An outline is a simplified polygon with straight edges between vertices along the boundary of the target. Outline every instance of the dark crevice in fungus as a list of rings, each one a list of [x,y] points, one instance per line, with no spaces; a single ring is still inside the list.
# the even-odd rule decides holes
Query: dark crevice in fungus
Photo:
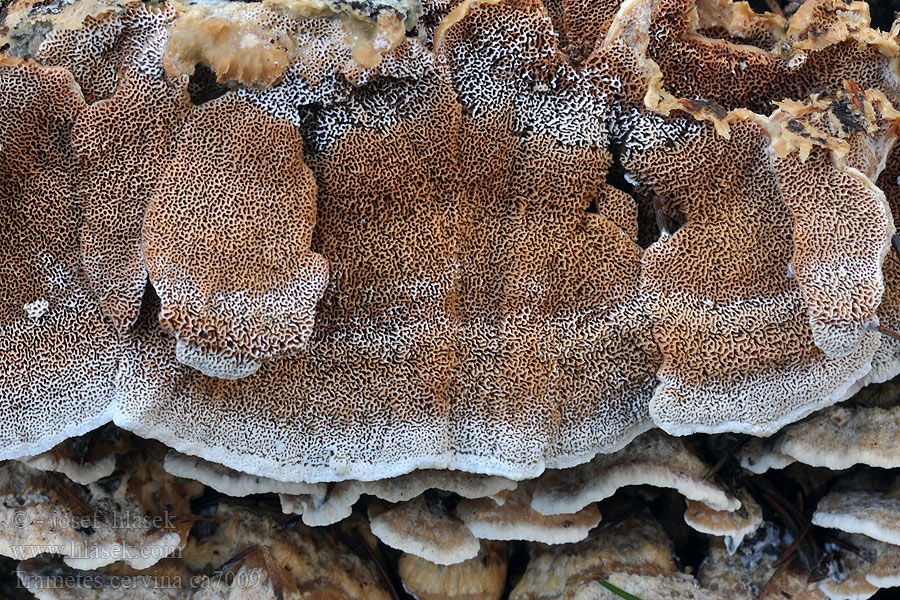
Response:
[[[230,89],[226,86],[216,81],[216,75],[209,67],[202,65],[198,65],[195,69],[194,73],[190,76],[188,86],[188,92],[191,100],[194,105],[200,105],[220,97],[227,93]]]

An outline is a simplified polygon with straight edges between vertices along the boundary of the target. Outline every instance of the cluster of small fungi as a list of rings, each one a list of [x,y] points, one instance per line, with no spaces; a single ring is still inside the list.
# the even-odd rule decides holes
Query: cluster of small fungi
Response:
[[[747,3],[714,0],[4,0],[0,2],[0,395],[0,537],[5,595],[28,591],[43,600],[194,599],[500,600],[603,599],[625,592],[648,599],[862,599],[900,583],[900,408],[895,378],[900,372],[900,240],[894,233],[900,200],[900,25],[872,28],[867,3],[807,0],[755,13]]]

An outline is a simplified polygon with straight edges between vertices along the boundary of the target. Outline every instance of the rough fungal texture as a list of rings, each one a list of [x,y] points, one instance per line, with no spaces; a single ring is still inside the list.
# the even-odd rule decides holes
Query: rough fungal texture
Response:
[[[297,129],[268,115],[232,93],[192,110],[175,137],[176,150],[171,164],[161,177],[143,224],[142,241],[150,278],[161,299],[160,324],[176,336],[176,359],[213,378],[236,379],[255,373],[262,362],[303,349],[313,329],[315,306],[327,284],[327,261],[308,249],[316,219],[315,204],[316,188],[313,176],[303,160],[303,140]]]
[[[657,359],[638,291],[640,249],[632,239],[636,230],[632,200],[604,181],[611,160],[603,124],[606,108],[601,97],[579,82],[550,46],[549,23],[534,6],[479,9],[449,31],[442,44],[444,67],[423,53],[418,77],[382,78],[315,109],[297,112],[307,137],[305,160],[315,174],[318,192],[313,250],[329,260],[331,277],[315,315],[316,326],[306,351],[264,366],[253,376],[231,384],[174,363],[170,341],[150,322],[140,326],[143,355],[124,364],[118,422],[145,435],[159,437],[173,446],[247,471],[285,480],[379,479],[423,467],[460,469],[519,478],[537,475],[547,465],[564,466],[591,458],[598,450],[615,450],[648,426],[646,408],[653,386]],[[558,72],[563,89],[535,93],[521,87],[534,61]],[[278,89],[246,96],[267,111],[288,111]],[[575,91],[590,93],[588,118]],[[508,61],[510,72],[491,70],[495,61]],[[604,214],[586,211],[592,204],[603,208]],[[514,49],[529,47],[526,57]]]
[[[85,105],[69,71],[8,57],[0,57],[0,276],[0,357],[0,409],[12,418],[0,431],[0,459],[42,453],[67,437],[84,433],[109,420],[115,395],[114,376],[126,349],[102,316],[81,266],[78,232],[82,224],[72,178],[76,163],[69,144],[70,129]]]
[[[714,510],[735,511],[742,504],[713,481],[705,478],[709,468],[693,454],[682,440],[670,437],[657,429],[643,435],[625,449],[615,453],[596,457],[593,461],[568,470],[548,472],[535,482],[531,507],[542,515],[553,515],[574,512],[613,495],[619,488],[634,485],[650,485],[675,489],[688,499],[702,502]]]
[[[0,406],[13,424],[0,430],[0,458],[35,454],[107,420],[232,471],[195,464],[192,471],[221,487],[278,491],[311,522],[346,514],[369,482],[424,469],[450,469],[520,480],[575,466],[576,494],[538,484],[527,511],[572,513],[630,483],[667,484],[717,510],[737,509],[736,500],[703,478],[703,466],[683,448],[654,463],[654,437],[612,456],[654,423],[670,433],[737,431],[765,435],[897,370],[896,350],[873,327],[896,316],[896,276],[887,258],[896,190],[883,194],[884,178],[896,172],[897,39],[869,28],[865,4],[808,0],[789,21],[721,0],[402,2],[347,3],[294,0],[193,5],[89,2],[40,6],[21,0],[9,9],[2,40],[7,53],[38,61],[0,58],[0,237],[0,351]],[[348,481],[330,504],[319,491],[279,484]],[[612,184],[622,172],[634,196]],[[238,471],[266,479],[241,480]]]

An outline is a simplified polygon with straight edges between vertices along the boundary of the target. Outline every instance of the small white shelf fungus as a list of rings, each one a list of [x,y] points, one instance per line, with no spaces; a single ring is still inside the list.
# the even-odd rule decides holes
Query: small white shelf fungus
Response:
[[[897,586],[900,582],[900,547],[880,542],[862,535],[845,535],[840,538],[856,548],[859,552],[843,552],[844,562],[840,571],[819,582],[818,587],[830,600],[866,599],[872,596],[880,589]]]
[[[900,468],[900,452],[895,443],[900,431],[900,407],[894,406],[883,407],[873,406],[849,405],[832,407],[812,416],[804,421],[790,425],[771,438],[753,440],[742,449],[740,456],[741,465],[754,473],[763,473],[769,469],[781,469],[797,461],[812,466],[841,470],[860,464],[883,468]]]
[[[818,504],[812,518],[812,523],[821,527],[836,529],[849,533],[862,534],[879,541],[900,546],[900,501],[896,491],[854,490],[830,491]]]
[[[742,467],[755,474],[761,474],[771,469],[782,469],[797,461],[792,457],[780,452],[782,438],[781,434],[776,434],[770,438],[756,438],[751,440],[740,450],[739,461]]]
[[[602,517],[595,503],[567,513],[544,515],[531,508],[533,487],[532,482],[523,482],[517,489],[509,494],[503,504],[499,505],[486,498],[461,500],[456,508],[456,513],[474,535],[479,539],[498,540],[520,540],[552,544],[564,544],[577,542],[587,537],[590,531],[600,523]]]
[[[383,502],[376,501],[370,504],[368,511],[372,533],[380,540],[387,545],[439,565],[451,565],[472,559],[479,553],[480,545],[478,540],[461,520],[446,509],[439,498],[420,496],[411,500],[391,505]]]
[[[838,406],[823,412],[806,421],[787,427],[781,435],[782,439],[779,445],[781,452],[809,465],[825,467],[835,470],[845,469],[857,464],[886,468],[900,467],[900,448],[896,443],[900,430],[900,407],[883,408],[858,406],[850,407]]]
[[[353,507],[364,494],[392,503],[403,502],[417,497],[430,489],[458,494],[464,498],[491,498],[495,503],[503,504],[505,492],[516,489],[517,483],[502,477],[472,474],[460,471],[436,470],[418,470],[401,476],[369,482],[351,481],[336,482],[326,494],[318,495],[309,493],[296,495],[281,493],[282,512],[301,514],[303,522],[310,526],[325,526],[341,521],[350,515]]]
[[[130,434],[112,426],[106,426],[82,436],[70,438],[51,449],[38,455],[21,457],[16,459],[33,469],[58,472],[66,476],[69,480],[82,485],[93,483],[112,474],[115,469],[119,456],[131,450]]]
[[[599,455],[589,463],[563,471],[548,472],[535,482],[531,506],[539,513],[547,515],[575,512],[592,503],[610,497],[620,488],[633,485],[649,485],[674,489],[690,500],[703,502],[713,510],[732,511],[740,509],[741,503],[712,480],[705,477],[710,468],[693,454],[683,440],[669,436],[660,430],[653,430],[642,435],[624,450],[611,454]]]
[[[165,456],[164,465],[166,472],[174,476],[197,481],[229,496],[240,497],[256,494],[271,493],[305,495],[318,499],[324,499],[327,489],[326,484],[315,484],[282,482],[268,478],[250,475],[195,457],[189,456],[170,450]]]
[[[690,527],[699,532],[711,535],[723,537],[726,549],[732,555],[740,545],[745,537],[751,535],[763,525],[762,507],[745,491],[739,495],[741,506],[735,511],[716,511],[701,502],[695,501],[689,502],[684,515],[685,521]]]
[[[108,476],[114,471],[116,463],[116,455],[107,455],[95,462],[84,464],[79,463],[67,457],[58,454],[51,450],[38,455],[22,457],[17,460],[34,469],[45,471],[55,471],[63,474],[69,479],[76,483],[84,485],[91,483]]]

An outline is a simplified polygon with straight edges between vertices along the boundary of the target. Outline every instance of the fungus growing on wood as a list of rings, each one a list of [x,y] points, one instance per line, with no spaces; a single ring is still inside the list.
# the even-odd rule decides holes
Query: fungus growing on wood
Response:
[[[895,444],[900,428],[900,407],[883,408],[858,406],[854,407],[837,406],[825,411],[803,422],[789,426],[780,434],[779,451],[805,464],[824,467],[834,470],[846,469],[856,464],[885,468],[900,467],[900,451]],[[828,444],[821,444],[822,440],[828,440]]]
[[[240,497],[255,494],[273,493],[298,495],[303,494],[316,499],[322,499],[326,496],[327,488],[326,484],[320,483],[316,484],[283,482],[263,477],[250,475],[196,457],[188,456],[171,450],[165,455],[164,468],[166,472],[174,476],[199,482],[229,496]]]
[[[143,224],[142,241],[150,279],[161,299],[160,324],[175,335],[177,359],[211,377],[237,379],[254,373],[262,363],[303,349],[313,329],[315,307],[327,283],[328,261],[308,249],[316,219],[316,184],[303,159],[303,141],[298,131],[286,122],[275,119],[232,93],[193,109],[175,137],[176,149],[171,165],[163,172]],[[184,244],[183,235],[190,235],[191,245]]]
[[[157,600],[161,598],[168,600],[232,600],[236,598],[299,600],[310,598],[339,598],[349,600],[388,600],[392,597],[380,574],[367,556],[362,557],[347,537],[297,526],[288,527],[257,511],[221,504],[214,511],[215,527],[200,537],[192,536],[178,557],[165,560],[148,569],[136,570],[120,565],[112,565],[96,571],[73,571],[52,558],[38,558],[21,563],[18,575],[23,586],[51,600]],[[90,581],[92,586],[53,586],[54,581],[67,581]]]
[[[208,562],[262,577],[261,595],[377,597],[383,593],[346,584],[356,567],[335,567],[340,584],[321,586],[296,574],[328,569],[311,557],[327,534],[292,525],[335,524],[366,494],[377,536],[403,550],[408,577],[502,576],[477,538],[588,541],[570,548],[540,549],[513,597],[610,596],[605,580],[640,596],[717,596],[677,569],[669,542],[648,523],[590,531],[601,519],[596,503],[626,484],[672,487],[693,501],[684,518],[697,529],[740,537],[760,522],[760,509],[731,497],[685,443],[658,430],[632,441],[653,423],[674,434],[728,431],[767,434],[896,371],[895,349],[886,344],[895,283],[887,255],[891,197],[876,189],[895,173],[898,40],[869,28],[863,4],[809,0],[790,21],[721,0],[629,0],[625,3],[546,0],[315,2],[299,0],[154,6],[89,0],[44,4],[19,0],[7,16],[9,51],[56,67],[0,58],[0,118],[0,179],[7,228],[0,246],[0,275],[13,283],[11,304],[0,298],[0,348],[13,366],[0,366],[0,405],[32,431],[0,433],[0,457],[34,454],[106,420],[173,447],[167,468],[231,495],[280,493],[284,516],[264,516],[255,531],[248,511],[200,502],[204,513],[179,520],[178,546],[196,521],[193,558],[165,568],[196,576]],[[758,471],[815,453],[835,466],[851,460],[895,466],[890,449],[858,450],[894,430],[895,408],[851,409],[863,435],[803,424],[745,451]],[[870,592],[873,564],[864,556],[815,590],[794,574],[782,579],[776,559],[740,569],[715,547],[707,573],[731,564],[736,574],[721,594],[764,580],[795,596]],[[858,530],[889,514],[893,499],[834,490],[822,500],[818,519],[853,515]],[[31,461],[89,481],[110,467],[88,473],[49,454]],[[794,435],[803,428],[836,436],[825,450]],[[125,460],[130,484],[162,473]],[[165,541],[145,536],[109,541],[132,548]],[[888,424],[876,435],[864,415],[876,409]],[[9,479],[46,479],[14,463]],[[121,475],[116,472],[88,488],[99,495]],[[75,487],[58,502],[91,501]],[[183,481],[181,512],[198,485]],[[215,582],[200,595],[226,596],[231,592]],[[421,560],[461,560],[477,556],[447,569]],[[101,527],[88,542],[108,543],[109,531]],[[49,261],[65,259],[65,270],[41,271]],[[881,514],[857,515],[878,498]],[[124,504],[146,507],[130,490]],[[36,89],[17,105],[3,100]],[[107,565],[102,577],[132,568]],[[895,577],[885,557],[883,581]]]
[[[173,364],[171,342],[148,324],[140,326],[141,358],[123,361],[117,422],[143,435],[238,470],[284,481],[378,480],[423,468],[450,468],[520,479],[538,475],[546,466],[563,467],[587,460],[598,452],[618,449],[649,425],[646,412],[658,360],[638,284],[640,260],[633,200],[604,181],[612,160],[605,128],[610,102],[584,82],[553,50],[550,24],[536,5],[512,3],[479,8],[445,32],[440,65],[426,55],[419,65],[422,74],[393,76],[386,59],[383,77],[360,86],[348,97],[342,90],[318,99],[316,109],[297,114],[280,102],[280,86],[202,105],[196,115],[219,103],[234,106],[247,100],[273,115],[301,116],[307,142],[301,158],[315,174],[317,194],[313,251],[328,258],[332,278],[315,312],[316,326],[306,351],[264,366],[254,375],[232,383],[213,379]],[[541,63],[559,73],[559,90],[529,89],[515,73],[529,73]],[[165,306],[172,292],[154,273],[154,254],[148,250],[153,282]],[[152,231],[156,208],[150,210],[144,232]],[[510,62],[512,71],[493,69],[499,60]],[[540,42],[522,56],[514,47]],[[184,226],[173,211],[171,225]]]
[[[785,183],[776,179],[768,152],[770,140],[764,119],[740,111],[726,115],[730,137],[722,137],[712,124],[681,118],[648,118],[634,125],[622,161],[640,182],[666,192],[666,209],[683,213],[688,221],[672,238],[655,243],[643,255],[642,281],[664,362],[658,374],[661,381],[649,406],[656,423],[670,433],[736,431],[769,436],[783,425],[843,399],[856,381],[868,373],[878,341],[876,333],[864,330],[861,342],[847,355],[837,358],[827,356],[815,345],[808,321],[807,306],[797,282],[784,274],[793,254],[792,216],[780,193]],[[732,157],[726,164],[717,159],[724,155]],[[776,393],[790,388],[791,394]]]
[[[118,456],[129,451],[131,447],[130,435],[115,427],[106,426],[82,436],[70,438],[51,449],[38,455],[21,457],[16,459],[32,468],[43,471],[53,471],[61,473],[74,482],[83,485],[95,482],[112,474],[115,468]]]
[[[632,485],[650,485],[675,489],[688,499],[702,502],[714,510],[734,511],[742,504],[713,481],[705,477],[710,468],[693,454],[683,440],[669,436],[658,430],[652,430],[636,439],[626,448],[616,453],[600,455],[590,462],[567,470],[548,472],[535,482],[531,507],[539,513],[549,515],[575,512],[590,504],[612,496],[619,488]]]
[[[398,564],[398,573],[405,590],[418,600],[500,600],[506,587],[507,569],[507,553],[506,544],[494,541],[481,541],[478,555],[471,559],[452,565],[439,565],[405,552],[400,558]]]
[[[292,495],[283,492],[280,499],[284,513],[302,514],[304,523],[311,526],[329,525],[347,518],[362,495],[370,495],[390,503],[403,502],[417,497],[430,489],[456,494],[465,498],[490,498],[497,503],[503,503],[503,493],[516,488],[516,482],[501,477],[480,475],[458,471],[423,469],[396,477],[369,482],[347,481],[335,483],[325,495],[308,494]]]
[[[713,540],[708,555],[701,565],[697,577],[702,587],[730,600],[756,600],[760,598],[791,598],[795,600],[827,600],[827,596],[819,589],[816,582],[809,582],[809,575],[794,564],[784,565],[784,560],[777,562],[782,548],[778,533],[767,526],[735,553],[729,552],[723,540]]]
[[[377,501],[370,504],[368,511],[372,533],[380,540],[387,545],[439,565],[450,565],[473,559],[479,552],[480,544],[464,522],[447,510],[440,498],[423,494],[411,500],[391,505],[386,503]]]
[[[510,600],[552,600],[581,597],[618,598],[598,581],[602,580],[643,598],[677,598],[718,600],[720,596],[700,589],[695,579],[678,571],[670,542],[659,524],[648,516],[631,518],[607,527],[598,528],[588,539],[576,544],[533,548],[533,555],[523,576],[510,595]]]
[[[854,352],[876,318],[875,314],[884,290],[881,267],[889,249],[894,227],[884,193],[874,184],[897,137],[897,122],[900,117],[883,93],[872,90],[861,91],[856,84],[847,83],[833,93],[814,93],[808,102],[784,101],[769,120],[780,127],[772,135],[773,167],[778,179],[781,197],[793,214],[794,250],[790,264],[807,306],[814,342],[830,357],[846,356]]]
[[[752,535],[763,523],[762,507],[750,495],[745,492],[739,495],[741,506],[737,510],[729,511],[717,511],[710,508],[704,503],[696,501],[689,501],[684,517],[687,524],[696,531],[716,536],[724,537],[725,546],[729,553],[733,553],[747,535]]]
[[[560,511],[552,515],[544,515],[531,508],[533,488],[532,482],[523,482],[517,489],[509,494],[501,506],[487,498],[461,500],[456,507],[456,513],[474,535],[479,539],[498,540],[520,540],[552,544],[566,544],[580,541],[587,537],[590,531],[600,523],[602,517],[595,503],[566,512]]]
[[[885,543],[900,546],[900,500],[897,480],[888,486],[880,485],[876,478],[864,470],[854,475],[843,478],[820,500],[812,517],[812,524],[853,534],[862,534]]]
[[[123,457],[119,465],[120,470],[107,478],[80,488],[55,473],[42,473],[15,461],[4,463],[1,478],[4,488],[0,505],[0,520],[11,525],[0,530],[0,554],[22,560],[48,552],[62,555],[65,563],[74,568],[93,569],[121,561],[136,569],[146,568],[184,547],[191,524],[189,503],[191,498],[199,496],[202,490],[200,484],[168,477],[162,469],[162,450],[154,443],[149,443]]]
[[[818,587],[830,600],[860,599],[864,600],[872,596],[881,588],[892,587],[900,584],[900,547],[877,541],[862,535],[844,535],[837,541],[853,550],[842,552],[844,559],[839,571],[819,582]]]
[[[0,429],[0,459],[43,453],[67,438],[99,427],[111,419],[115,390],[115,372],[127,349],[104,319],[81,267],[78,233],[83,223],[71,177],[76,165],[68,148],[68,133],[84,106],[71,74],[62,68],[40,66],[32,61],[0,56],[0,259],[0,280],[4,281],[0,307],[0,408],[14,425]]]
[[[72,146],[78,157],[76,184],[79,201],[84,217],[81,233],[81,262],[102,310],[121,334],[137,322],[148,275],[141,243],[141,229],[161,175],[170,168],[174,133],[191,108],[186,79],[171,79],[164,74],[160,61],[166,41],[166,27],[174,21],[175,12],[169,5],[156,9],[139,4],[117,15],[107,15],[93,27],[85,26],[84,31],[101,38],[111,28],[118,34],[111,50],[119,54],[115,79],[94,91],[101,98],[83,109],[72,129]],[[72,45],[104,47],[97,39],[70,35],[67,44],[61,44],[59,63],[73,56]]]

